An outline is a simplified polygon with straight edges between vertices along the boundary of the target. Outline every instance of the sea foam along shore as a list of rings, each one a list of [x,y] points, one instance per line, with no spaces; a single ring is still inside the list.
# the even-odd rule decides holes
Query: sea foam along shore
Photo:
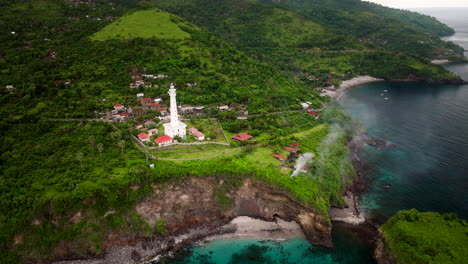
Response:
[[[332,99],[339,100],[344,91],[356,86],[369,83],[386,81],[384,79],[380,79],[366,75],[364,76],[358,76],[353,78],[349,80],[343,81],[340,85],[338,89],[335,89],[335,86],[324,88],[321,94],[323,96],[330,96]]]
[[[235,231],[231,233],[220,234],[205,238],[204,241],[209,241],[221,239],[248,239],[271,240],[280,240],[300,237],[301,238],[306,238],[299,224],[293,221],[288,222],[278,218],[273,222],[269,221],[266,221],[245,216],[240,216],[233,219],[226,227],[229,226],[235,227]]]

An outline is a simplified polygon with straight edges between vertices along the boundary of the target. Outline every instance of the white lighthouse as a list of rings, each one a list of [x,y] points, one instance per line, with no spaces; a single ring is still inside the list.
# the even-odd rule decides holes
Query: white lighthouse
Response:
[[[165,135],[169,136],[173,138],[176,136],[179,136],[184,139],[186,138],[186,124],[183,123],[179,121],[178,116],[176,98],[176,90],[173,84],[172,82],[168,93],[170,97],[170,123],[168,123],[164,124],[165,134]]]

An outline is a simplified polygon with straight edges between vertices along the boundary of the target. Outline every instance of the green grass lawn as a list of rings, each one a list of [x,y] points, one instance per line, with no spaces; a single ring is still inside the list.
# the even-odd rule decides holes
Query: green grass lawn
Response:
[[[170,147],[163,149],[151,150],[151,153],[156,156],[161,158],[178,159],[185,159],[200,158],[207,157],[223,153],[224,152],[234,149],[228,146],[212,144],[205,144],[207,145],[182,146],[184,145]],[[224,157],[230,155],[239,154],[240,150],[221,155]]]
[[[162,39],[182,39],[189,38],[190,34],[182,30],[179,25],[194,28],[188,24],[181,21],[176,17],[160,10],[153,9],[151,10],[145,10],[137,11],[122,17],[108,25],[98,32],[91,36],[92,40],[104,41],[110,39],[131,39],[140,37],[143,38],[149,38],[154,37]]]

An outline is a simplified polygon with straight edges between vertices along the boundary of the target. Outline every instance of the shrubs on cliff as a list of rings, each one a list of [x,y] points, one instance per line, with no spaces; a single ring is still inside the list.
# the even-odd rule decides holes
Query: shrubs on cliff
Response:
[[[422,263],[442,263],[447,264],[454,263],[465,263],[468,259],[468,223],[464,220],[460,219],[454,214],[447,214],[443,215],[433,212],[429,212],[421,213],[414,209],[405,211],[401,211],[391,218],[380,228],[383,233],[386,244],[392,255],[396,257],[400,263],[409,263],[413,264]]]

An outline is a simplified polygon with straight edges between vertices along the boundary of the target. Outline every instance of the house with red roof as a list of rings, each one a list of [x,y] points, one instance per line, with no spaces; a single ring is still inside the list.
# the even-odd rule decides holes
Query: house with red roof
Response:
[[[298,151],[299,150],[294,148],[288,147],[284,147],[284,149],[288,151],[293,153],[297,153]]]
[[[142,129],[143,127],[143,123],[139,122],[138,121],[135,125],[136,128],[138,129]]]
[[[138,136],[139,140],[143,142],[148,142],[150,138],[150,136],[146,133],[142,133],[138,134]]]
[[[151,108],[149,109],[156,110],[159,108],[160,108],[160,104],[155,102],[153,103],[149,106]]]
[[[165,146],[169,145],[173,143],[173,139],[170,137],[166,135],[159,137],[154,140],[154,142],[158,144],[158,146]]]
[[[286,161],[287,158],[283,156],[276,154],[274,155],[273,156],[273,157],[281,161]]]
[[[295,143],[292,143],[291,142],[290,147],[298,149],[300,146],[299,144],[294,142]]]
[[[198,129],[192,127],[188,129],[190,134],[194,136],[197,140],[201,141],[205,139],[205,135],[199,131],[198,130]]]
[[[252,137],[252,136],[247,133],[243,132],[245,133],[240,133],[236,135],[232,136],[232,138],[233,140],[241,142],[246,141],[254,137]]]
[[[140,99],[140,103],[144,106],[149,106],[154,102],[153,99],[146,97],[148,98],[142,98]]]
[[[314,111],[309,111],[308,114],[316,118],[313,119],[316,120],[320,117],[320,113],[312,112]]]
[[[114,109],[118,111],[120,110],[124,110],[124,106],[121,104],[116,104],[115,106],[114,104]]]

